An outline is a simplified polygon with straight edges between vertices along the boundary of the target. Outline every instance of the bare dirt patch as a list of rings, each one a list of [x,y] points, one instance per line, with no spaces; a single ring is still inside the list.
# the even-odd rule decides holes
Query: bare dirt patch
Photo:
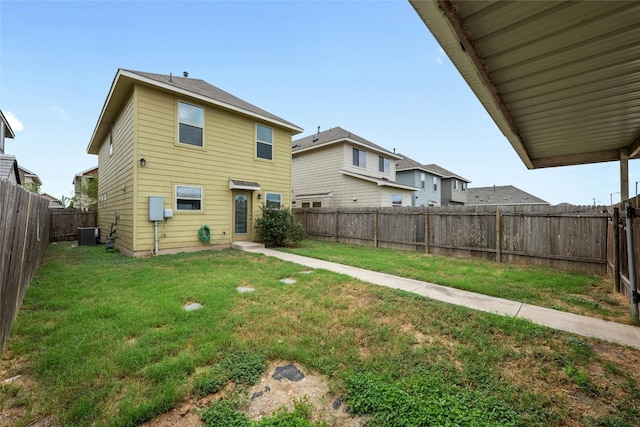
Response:
[[[347,411],[346,405],[340,401],[339,397],[330,393],[326,380],[323,376],[305,372],[297,365],[282,361],[276,361],[271,364],[259,382],[252,386],[247,393],[248,404],[244,411],[250,419],[257,420],[269,416],[283,406],[290,411],[294,409],[294,403],[304,401],[313,405],[315,419],[327,421],[331,426],[340,427],[357,427],[365,425],[364,418],[351,416]],[[200,399],[191,400],[180,405],[171,411],[161,415],[148,422],[140,425],[144,427],[192,427],[201,426],[202,422],[198,414],[198,410],[204,410],[212,401],[221,399],[230,392],[226,389],[220,393]],[[285,368],[290,372],[300,372],[303,377],[298,375],[290,376],[277,375]]]

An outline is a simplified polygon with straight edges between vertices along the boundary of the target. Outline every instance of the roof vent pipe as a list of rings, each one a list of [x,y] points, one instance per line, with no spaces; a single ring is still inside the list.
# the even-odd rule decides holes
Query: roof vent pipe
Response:
[[[184,78],[188,78],[189,73],[186,71],[184,71],[183,74]]]
[[[319,135],[320,131],[320,126],[317,126],[317,132]]]
[[[169,80],[171,82],[173,82],[172,78],[172,74],[170,71]]]

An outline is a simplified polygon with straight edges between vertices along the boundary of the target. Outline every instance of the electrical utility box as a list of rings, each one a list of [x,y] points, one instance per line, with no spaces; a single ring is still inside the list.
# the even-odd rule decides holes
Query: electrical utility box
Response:
[[[163,197],[157,196],[149,196],[149,221],[159,222],[164,220],[164,201]]]

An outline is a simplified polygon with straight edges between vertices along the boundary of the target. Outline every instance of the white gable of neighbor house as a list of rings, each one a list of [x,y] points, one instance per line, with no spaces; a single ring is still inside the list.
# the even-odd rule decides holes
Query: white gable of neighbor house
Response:
[[[343,172],[372,176],[376,178],[386,178],[390,181],[395,181],[395,159],[389,159],[389,173],[383,173],[379,171],[379,156],[384,155],[362,146],[343,143],[330,145],[314,150],[293,154],[292,169],[292,184],[295,207],[302,207],[302,203],[310,203],[316,199],[307,197],[314,194],[323,195],[330,194],[334,197],[317,197],[318,201],[322,201],[322,207],[385,207],[392,206],[391,200],[392,194],[402,194],[403,206],[411,206],[411,190],[381,186],[376,183],[357,177],[347,175]],[[366,151],[366,167],[362,168],[353,165],[353,147]],[[303,197],[297,198],[297,194]]]

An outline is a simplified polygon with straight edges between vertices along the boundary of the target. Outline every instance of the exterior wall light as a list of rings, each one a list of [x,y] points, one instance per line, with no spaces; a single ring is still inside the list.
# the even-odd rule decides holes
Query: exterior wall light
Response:
[[[146,160],[143,158],[141,158],[140,161],[140,166],[145,167],[146,165]]]

